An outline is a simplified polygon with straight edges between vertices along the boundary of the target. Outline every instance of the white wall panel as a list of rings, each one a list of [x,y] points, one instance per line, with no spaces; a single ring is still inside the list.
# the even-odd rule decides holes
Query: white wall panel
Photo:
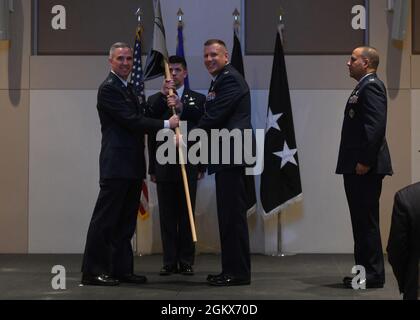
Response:
[[[80,253],[83,249],[88,226],[99,188],[98,183],[99,176],[98,159],[100,144],[99,120],[96,109],[96,91],[32,91],[30,98],[30,154],[29,177],[29,253]]]
[[[412,90],[411,103],[411,133],[412,139],[411,144],[412,182],[416,182],[420,181],[420,121],[419,123],[420,115],[420,90]]]
[[[100,144],[100,128],[96,108],[96,91],[31,91],[30,127],[29,248],[31,253],[56,252],[82,252],[89,222],[98,192],[98,159]],[[304,252],[342,252],[351,249],[350,224],[341,179],[334,174],[343,110],[348,91],[292,91],[292,97],[296,134],[299,147],[304,198],[303,212],[290,216],[285,213],[282,217],[283,251]],[[208,177],[200,183],[197,201],[197,228],[200,239],[198,247],[201,252],[218,252],[219,241],[215,202],[213,177]],[[278,223],[273,219],[264,221],[259,215],[250,220],[251,239],[253,251],[264,252],[266,246],[277,242],[277,227],[268,224]],[[255,128],[264,127],[268,91],[255,91],[253,95],[253,118]],[[160,240],[159,227],[155,220],[152,224],[152,234],[144,245],[152,251],[160,251]],[[157,209],[155,196],[152,189],[151,208]],[[158,219],[156,210],[151,219]]]

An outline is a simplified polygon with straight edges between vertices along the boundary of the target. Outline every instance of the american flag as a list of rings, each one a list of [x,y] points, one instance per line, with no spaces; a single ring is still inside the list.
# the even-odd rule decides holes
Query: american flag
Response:
[[[136,31],[136,37],[134,47],[134,59],[133,70],[131,76],[131,83],[133,87],[134,91],[139,100],[140,104],[143,104],[146,100],[145,95],[144,82],[144,78],[142,62],[142,58],[141,39],[143,31],[143,26],[139,25]],[[145,220],[149,217],[148,191],[147,183],[148,182],[144,181],[142,183],[142,188],[139,203],[138,216],[139,214],[140,219]]]
[[[133,87],[135,93],[138,97],[141,103],[145,102],[144,79],[143,69],[142,62],[142,56],[141,39],[143,32],[143,26],[139,25],[136,31],[136,37],[134,47],[134,59],[133,70],[131,76],[131,83]]]
[[[142,189],[140,199],[139,207],[138,211],[138,215],[141,220],[146,220],[149,216],[149,202],[148,204],[149,199],[147,183],[145,180],[143,180],[142,185]]]

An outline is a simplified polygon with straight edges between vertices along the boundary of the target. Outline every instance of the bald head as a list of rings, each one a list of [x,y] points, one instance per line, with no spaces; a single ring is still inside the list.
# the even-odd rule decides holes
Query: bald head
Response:
[[[376,73],[377,69],[379,65],[379,55],[376,49],[372,47],[362,46],[354,49],[350,58],[347,64],[349,71],[351,77],[358,81],[363,78],[367,74],[372,73]]]
[[[378,68],[380,60],[378,51],[375,48],[367,46],[364,46],[357,48],[360,49],[361,55],[363,58],[367,59],[368,63],[368,67],[376,72]]]

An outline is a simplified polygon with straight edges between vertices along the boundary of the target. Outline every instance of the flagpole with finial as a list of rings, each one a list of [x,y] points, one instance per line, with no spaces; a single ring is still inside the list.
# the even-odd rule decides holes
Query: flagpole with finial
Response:
[[[138,24],[140,25],[142,21],[142,15],[141,8],[139,7],[136,12],[135,15],[137,16]]]
[[[234,31],[236,34],[238,38],[239,36],[240,20],[240,13],[236,7],[234,11],[232,14],[234,18],[234,22],[233,27],[234,27]]]
[[[140,41],[142,30],[143,25],[142,24],[142,18],[143,14],[140,6],[135,13],[135,15],[137,18],[137,23],[138,21],[136,32],[136,36],[138,41]]]
[[[284,33],[283,35],[284,29],[285,27],[283,18],[284,14],[284,9],[281,7],[280,6],[279,13],[279,18],[278,29],[280,37],[280,39],[283,46],[284,42]]]
[[[277,249],[277,254],[274,256],[283,257],[290,255],[282,251],[282,234],[281,213],[280,211],[277,215],[277,226],[278,230]],[[278,32],[280,37],[281,44],[283,45],[284,41],[284,37],[283,33],[285,27],[283,18],[284,14],[284,11],[282,7],[280,7],[279,12]]]
[[[186,200],[189,218],[192,235],[192,239],[195,244],[197,241],[196,231],[194,218],[191,201],[187,172],[186,171],[184,155],[183,151],[183,147],[181,139],[181,132],[179,126],[175,130],[176,135],[178,138],[179,143],[178,148],[179,157],[183,181]],[[173,80],[169,67],[169,63],[166,56],[164,60],[165,68],[165,78],[170,81]],[[179,15],[180,11],[182,14],[178,16],[179,23],[182,23],[182,18],[183,14],[181,8],[178,12]],[[170,88],[169,93],[170,96],[174,95],[174,90]],[[174,106],[172,109],[172,113],[176,116],[176,110]]]
[[[145,70],[145,79],[154,77],[160,75],[164,72],[165,76],[165,81],[173,81],[169,67],[168,54],[166,46],[165,31],[161,12],[160,1],[158,0],[154,0],[154,17],[153,45],[146,64]],[[193,242],[196,243],[197,239],[193,213],[192,208],[188,180],[185,165],[185,154],[181,140],[178,146],[182,177],[183,181],[186,200]],[[179,127],[175,129],[178,142],[180,140],[181,132]],[[171,88],[169,91],[169,96],[173,96],[175,91]],[[176,116],[176,110],[172,107],[172,113]],[[160,65],[158,68],[155,64],[159,61]]]
[[[241,47],[240,34],[240,24],[241,26],[240,17],[240,13],[236,7],[233,13],[232,12],[233,20],[233,45],[232,49],[231,60],[230,62],[235,69],[243,76],[245,77],[245,73],[244,71],[242,51]]]
[[[184,14],[181,8],[180,7],[177,13],[178,19],[178,26],[183,26],[183,16]]]
[[[136,225],[136,229],[133,238],[133,247],[134,253],[135,251],[137,255],[142,256],[142,254],[140,251],[140,247],[138,243],[138,234],[140,234],[140,225],[138,222]],[[135,14],[137,18],[138,24],[136,30],[136,34],[135,36],[137,41],[140,41],[141,15],[142,15],[140,6],[136,11]],[[143,183],[142,181],[141,189],[140,193],[143,193]],[[141,203],[141,194],[140,197],[140,207],[142,206]],[[139,99],[137,95],[136,93],[137,99]]]
[[[183,18],[184,14],[181,8],[180,7],[177,13],[178,24],[177,29],[177,36],[176,55],[185,58],[184,47],[184,38],[183,33],[184,23]],[[188,73],[184,80],[184,85],[185,89],[190,89]]]

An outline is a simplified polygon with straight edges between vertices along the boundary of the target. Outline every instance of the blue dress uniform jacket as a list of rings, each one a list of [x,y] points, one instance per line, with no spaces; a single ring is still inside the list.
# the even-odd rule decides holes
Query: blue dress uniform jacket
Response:
[[[182,181],[181,169],[179,165],[169,164],[160,164],[156,158],[156,150],[165,142],[157,142],[155,134],[150,134],[148,139],[149,157],[149,174],[155,175],[158,182],[165,181]],[[180,121],[186,121],[188,131],[197,125],[204,112],[205,96],[197,92],[188,89],[184,89],[183,97],[180,98],[183,105],[182,111],[180,114]],[[161,93],[159,92],[148,98],[148,104],[150,107],[150,116],[153,118],[167,120],[172,116],[172,110],[168,107],[166,97]],[[190,176],[197,177],[198,171],[204,172],[206,169],[206,165],[192,165],[187,161],[186,168],[189,177]],[[186,143],[187,143],[186,138],[188,137],[184,137]],[[187,147],[191,147],[189,143]]]
[[[390,155],[386,139],[387,101],[386,89],[382,81],[378,79],[377,74],[370,74],[361,81],[356,87],[352,93],[346,105],[341,137],[341,141],[336,172],[338,174],[354,174],[357,163],[361,163],[370,167],[370,172],[378,174],[389,175],[393,174],[391,163]]]
[[[212,129],[227,129],[230,133],[233,130],[239,130],[242,134],[242,154],[238,162],[234,163],[234,153],[235,147],[234,143],[230,143],[230,163],[223,163],[222,158],[222,152],[219,152],[219,159],[218,163],[213,163],[209,160],[208,173],[212,174],[227,168],[238,166],[253,166],[253,163],[247,163],[246,159],[250,159],[255,153],[255,137],[252,133],[252,144],[247,146],[244,142],[244,133],[246,129],[252,130],[251,117],[251,104],[250,91],[247,83],[234,67],[228,63],[216,78],[210,89],[205,106],[205,113],[197,127],[208,131]],[[211,149],[209,153],[211,160]]]
[[[143,179],[145,176],[144,137],[146,130],[161,129],[164,125],[164,121],[148,118],[144,115],[147,111],[145,105],[140,104],[131,89],[131,84],[127,88],[115,74],[110,73],[106,80],[101,85],[98,92],[98,99],[97,108],[101,124],[102,138],[100,158],[100,179],[114,179],[118,178],[129,179]]]

